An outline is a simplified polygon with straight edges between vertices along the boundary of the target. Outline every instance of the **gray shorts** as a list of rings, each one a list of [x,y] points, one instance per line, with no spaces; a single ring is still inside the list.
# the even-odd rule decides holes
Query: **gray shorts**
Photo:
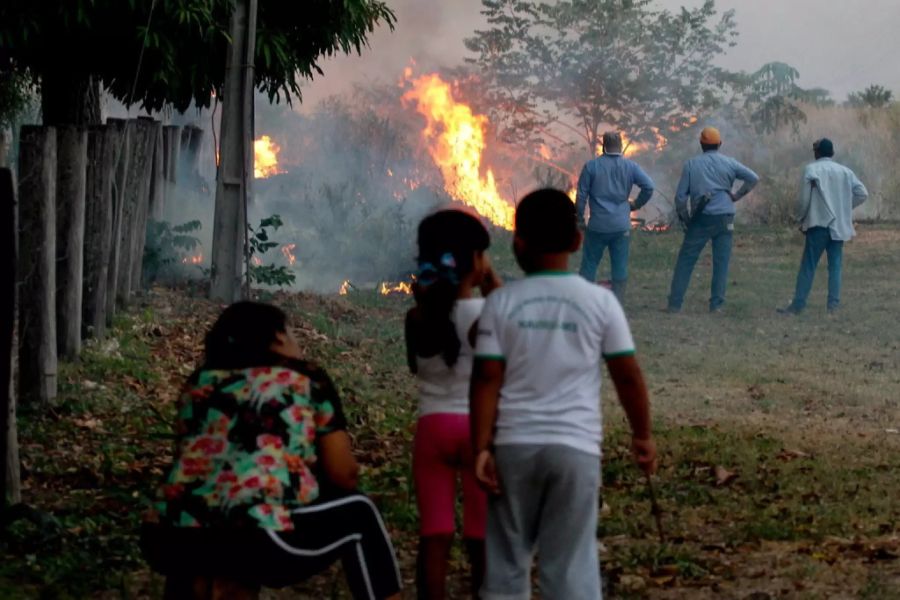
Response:
[[[486,534],[486,554],[487,572],[480,596],[486,600],[527,600],[531,597],[530,574],[536,551],[539,587],[544,600],[597,600],[601,598],[601,588],[596,531],[600,473],[600,457],[562,445],[503,445],[496,448],[496,460],[502,495],[490,498]]]

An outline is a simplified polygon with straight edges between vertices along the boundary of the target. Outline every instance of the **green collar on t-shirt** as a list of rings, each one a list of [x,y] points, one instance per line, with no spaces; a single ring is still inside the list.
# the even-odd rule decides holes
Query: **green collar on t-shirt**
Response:
[[[574,273],[570,271],[560,270],[544,270],[525,274],[526,277],[545,276],[562,276],[573,275]]]

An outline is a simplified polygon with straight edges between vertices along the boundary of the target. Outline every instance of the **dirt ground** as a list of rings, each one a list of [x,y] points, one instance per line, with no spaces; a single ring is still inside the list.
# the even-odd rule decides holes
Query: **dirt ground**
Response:
[[[607,598],[900,598],[900,261],[900,227],[861,225],[859,237],[845,248],[844,307],[836,316],[826,316],[823,264],[807,312],[798,318],[776,315],[775,308],[789,302],[803,240],[795,231],[756,229],[738,230],[725,313],[708,315],[709,255],[701,257],[682,315],[662,313],[680,234],[635,234],[632,243],[628,312],[652,397],[662,467],[653,482],[662,507],[665,541],[661,542],[652,517],[646,484],[629,462],[624,417],[607,385],[604,389],[604,505],[598,531]],[[140,512],[170,455],[169,425],[177,385],[198,359],[203,332],[219,308],[198,298],[197,289],[156,289],[117,326],[117,339],[90,348],[81,363],[64,368],[61,404],[48,414],[22,413],[21,432],[27,502],[56,516],[63,528],[45,544],[34,544],[35,531],[23,528],[1,554],[0,597],[159,598],[161,580],[143,568],[135,544]],[[289,311],[304,349],[331,372],[348,408],[356,448],[365,467],[364,486],[380,504],[395,540],[407,586],[405,597],[413,598],[416,517],[408,467],[415,416],[414,382],[403,367],[402,316],[410,301],[406,296],[358,292],[345,297],[278,293],[271,298]],[[270,599],[348,597],[338,569],[294,589],[263,592]],[[467,585],[463,555],[455,553],[450,597],[463,599]],[[518,276],[503,238],[495,244],[496,261],[506,276]]]

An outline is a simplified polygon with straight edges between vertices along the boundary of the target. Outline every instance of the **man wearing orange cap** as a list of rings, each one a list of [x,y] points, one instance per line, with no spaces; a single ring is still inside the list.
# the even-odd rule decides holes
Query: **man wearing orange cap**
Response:
[[[713,271],[709,312],[720,312],[724,304],[733,238],[735,203],[748,194],[759,181],[758,175],[738,161],[719,152],[722,141],[720,132],[715,127],[707,127],[701,132],[700,141],[704,153],[686,162],[675,196],[676,211],[685,229],[685,236],[678,255],[668,300],[668,312],[680,312],[695,264],[708,241],[712,241]],[[741,180],[744,185],[736,192],[732,191],[736,180]]]

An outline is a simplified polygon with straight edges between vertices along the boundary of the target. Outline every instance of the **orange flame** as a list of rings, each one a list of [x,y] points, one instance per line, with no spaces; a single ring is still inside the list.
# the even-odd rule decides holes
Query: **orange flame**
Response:
[[[295,242],[290,244],[286,244],[281,247],[281,251],[282,253],[288,261],[290,266],[295,265],[296,257],[293,252],[296,246]]]
[[[481,172],[487,116],[474,114],[469,106],[454,99],[451,86],[436,74],[421,76],[409,82],[412,87],[403,96],[403,101],[415,101],[418,112],[426,118],[427,124],[422,134],[428,145],[428,152],[441,171],[446,191],[454,198],[473,208],[496,225],[511,230],[514,222],[514,208],[498,192],[493,172],[488,168],[483,176]],[[405,73],[409,79],[413,73],[408,69]]]
[[[182,258],[182,264],[197,265],[202,264],[203,260],[203,256],[202,252],[199,252],[195,255]]]
[[[282,172],[278,167],[278,155],[280,148],[268,135],[264,135],[254,141],[254,177],[258,179],[263,179]]]
[[[539,148],[539,153],[542,158],[546,160],[551,160],[553,157],[553,153],[547,145],[542,143]]]
[[[659,128],[651,127],[650,129],[655,137],[654,143],[632,141],[625,132],[621,132],[622,143],[623,147],[623,156],[628,157],[632,157],[650,150],[658,152],[664,150],[668,143],[668,139],[660,133]],[[595,150],[597,157],[603,153],[602,145],[598,143]]]
[[[394,293],[400,293],[408,295],[412,293],[411,284],[406,282],[400,282],[392,286],[385,282],[382,282],[380,288],[380,293],[383,295],[388,295]]]
[[[339,291],[339,295],[344,296],[346,296],[349,292],[349,290],[351,286],[351,284],[349,280],[345,280],[342,284]]]
[[[260,258],[256,256],[253,256],[252,258],[252,262],[253,262],[255,266],[261,266],[262,264],[262,262]]]

